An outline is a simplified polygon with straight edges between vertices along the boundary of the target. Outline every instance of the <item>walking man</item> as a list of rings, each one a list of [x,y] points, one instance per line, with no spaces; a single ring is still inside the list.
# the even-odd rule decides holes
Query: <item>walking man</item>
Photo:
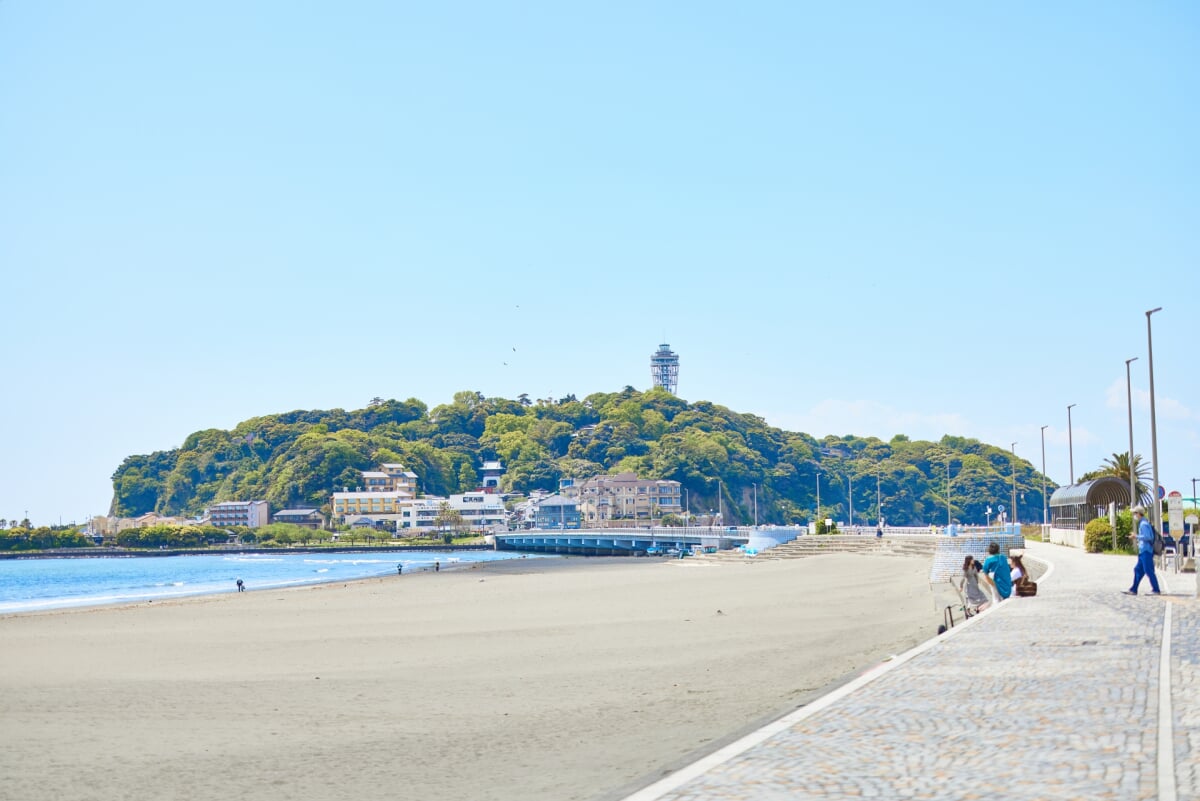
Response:
[[[1154,567],[1154,552],[1153,547],[1155,536],[1152,524],[1146,519],[1144,506],[1136,505],[1131,510],[1136,530],[1136,541],[1138,548],[1138,558],[1134,571],[1134,579],[1132,587],[1124,592],[1130,595],[1137,595],[1140,584],[1144,576],[1149,578],[1152,594],[1161,594]]]

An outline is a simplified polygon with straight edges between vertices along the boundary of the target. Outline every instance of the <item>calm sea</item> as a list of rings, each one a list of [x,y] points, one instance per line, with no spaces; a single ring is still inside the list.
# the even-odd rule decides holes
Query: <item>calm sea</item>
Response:
[[[520,554],[490,551],[407,551],[372,554],[335,553],[225,554],[157,557],[29,559],[0,560],[0,614],[49,609],[144,601],[234,591],[237,578],[242,579],[248,591],[373,577],[396,573],[398,564],[403,564],[405,574],[432,568],[436,561],[443,567],[453,567],[457,564],[519,558]]]

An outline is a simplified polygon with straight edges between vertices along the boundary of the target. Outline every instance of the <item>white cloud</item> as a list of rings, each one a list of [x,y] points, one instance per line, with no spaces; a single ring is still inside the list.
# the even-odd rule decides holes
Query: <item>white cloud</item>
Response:
[[[1126,384],[1123,379],[1118,379],[1108,386],[1105,392],[1107,407],[1112,409],[1127,410],[1128,400],[1132,400],[1134,411],[1148,414],[1150,409],[1149,390],[1134,387],[1128,398]],[[1156,398],[1156,416],[1172,420],[1189,420],[1196,419],[1197,415],[1185,404],[1173,398],[1159,395]]]

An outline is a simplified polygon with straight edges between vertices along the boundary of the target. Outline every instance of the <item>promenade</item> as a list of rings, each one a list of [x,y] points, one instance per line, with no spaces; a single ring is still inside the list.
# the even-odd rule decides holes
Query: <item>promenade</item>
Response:
[[[1200,799],[1197,759],[1200,751],[1200,602],[1195,599],[1195,575],[1159,571],[1163,596],[1150,596],[1147,580],[1136,598],[1120,593],[1131,584],[1134,558],[1088,554],[1061,546],[1030,542],[1027,552],[1049,566],[1035,598],[1013,599],[876,668],[817,701],[626,797],[625,801],[795,801],[805,799],[1092,799]]]

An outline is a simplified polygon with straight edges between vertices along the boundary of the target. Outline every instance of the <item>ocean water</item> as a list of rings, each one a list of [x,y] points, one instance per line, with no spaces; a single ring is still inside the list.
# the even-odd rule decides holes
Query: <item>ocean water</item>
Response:
[[[248,591],[341,581],[396,574],[397,564],[403,564],[405,574],[431,568],[438,561],[444,569],[467,563],[519,558],[520,554],[490,551],[408,551],[376,553],[209,554],[192,556],[108,557],[0,559],[0,614],[60,608],[135,602],[235,591],[237,578],[243,580]]]

